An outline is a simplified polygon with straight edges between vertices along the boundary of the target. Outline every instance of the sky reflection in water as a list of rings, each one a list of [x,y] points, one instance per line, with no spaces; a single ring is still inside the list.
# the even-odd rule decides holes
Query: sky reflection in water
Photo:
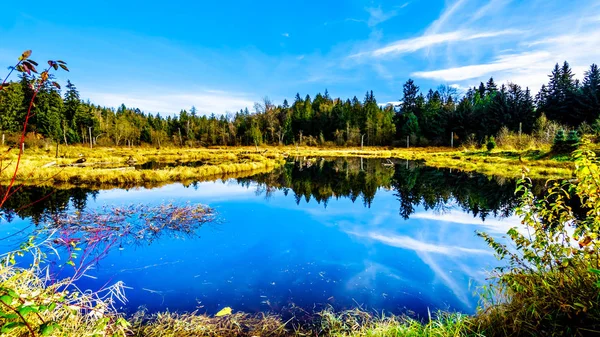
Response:
[[[88,283],[93,288],[109,279],[122,280],[128,287],[129,308],[145,305],[150,311],[165,310],[192,310],[200,305],[211,313],[227,305],[243,311],[277,310],[290,303],[309,308],[315,303],[330,304],[339,309],[362,305],[366,307],[401,312],[407,309],[423,314],[429,307],[473,312],[477,303],[472,294],[475,285],[485,282],[486,274],[496,263],[490,249],[473,232],[478,229],[503,233],[516,220],[512,219],[482,221],[455,208],[445,215],[419,209],[408,221],[398,216],[398,201],[391,191],[379,190],[370,209],[348,199],[333,200],[325,207],[314,202],[296,204],[292,196],[277,192],[268,199],[254,194],[254,185],[247,188],[233,183],[200,183],[196,191],[177,184],[158,189],[123,192],[112,191],[100,192],[96,204],[114,203],[175,201],[179,200],[204,203],[216,208],[223,222],[206,226],[200,230],[200,238],[188,240],[166,239],[147,247],[131,247],[112,253],[103,260],[95,273],[99,281]]]
[[[197,238],[161,238],[150,245],[125,247],[111,251],[90,274],[96,278],[83,278],[78,285],[82,288],[98,289],[108,282],[123,281],[128,288],[126,293],[129,300],[122,308],[131,312],[143,305],[151,312],[169,310],[190,311],[196,309],[213,313],[226,306],[243,311],[277,311],[291,303],[309,309],[329,304],[338,309],[357,307],[400,313],[410,311],[426,316],[427,308],[473,312],[477,305],[476,286],[486,283],[487,273],[498,263],[484,241],[474,234],[477,229],[499,236],[519,221],[514,217],[500,219],[489,216],[485,221],[466,212],[451,199],[436,211],[417,205],[408,220],[400,216],[398,195],[393,189],[378,188],[369,208],[359,199],[354,202],[344,197],[328,199],[326,206],[313,198],[308,202],[280,189],[264,194],[264,185],[246,180],[244,186],[231,179],[225,182],[204,182],[192,187],[175,184],[153,189],[112,190],[101,191],[87,202],[88,208],[136,203],[155,204],[166,202],[186,202],[206,204],[216,209],[221,221],[206,225],[199,229]],[[27,220],[16,220],[4,226],[3,236],[26,225]]]

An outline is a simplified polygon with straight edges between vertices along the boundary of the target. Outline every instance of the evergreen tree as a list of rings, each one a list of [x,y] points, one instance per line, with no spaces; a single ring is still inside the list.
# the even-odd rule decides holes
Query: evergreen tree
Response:
[[[585,74],[580,92],[577,98],[577,116],[579,121],[582,122],[593,123],[596,119],[600,118],[600,70],[596,64],[592,64],[589,70]]]
[[[486,88],[485,90],[488,95],[491,94],[495,93],[497,91],[497,87],[492,77],[490,77],[490,78],[486,84]]]
[[[20,120],[22,119],[26,112],[25,108],[23,104],[24,98],[24,92],[21,83],[11,83],[0,91],[0,132],[17,132],[20,128]]]
[[[547,87],[547,95],[543,106],[539,106],[549,119],[559,121],[559,122],[574,126],[578,124],[578,119],[575,114],[575,99],[577,83],[574,79],[574,75],[568,63],[566,60],[561,68],[557,63],[550,76],[550,80]]]
[[[59,92],[48,81],[39,91],[35,99],[35,104],[32,109],[31,122],[29,129],[34,132],[58,141],[62,135],[61,122],[61,112],[63,108],[63,102]]]
[[[64,96],[64,107],[63,112],[64,118],[68,121],[73,121],[74,117],[76,114],[81,104],[79,93],[74,85],[68,79],[66,87],[67,89]]]
[[[402,136],[406,136],[412,134],[419,134],[418,118],[424,100],[419,99],[419,87],[415,85],[414,80],[410,79],[403,85],[403,91],[402,104],[399,112],[396,116],[396,129],[402,132]]]

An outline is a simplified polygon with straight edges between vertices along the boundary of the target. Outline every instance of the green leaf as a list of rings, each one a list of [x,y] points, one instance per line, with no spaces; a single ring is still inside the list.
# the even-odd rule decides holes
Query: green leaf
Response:
[[[98,321],[95,326],[95,330],[98,330],[103,331],[108,323],[110,321],[108,317],[104,317],[99,320]]]
[[[39,308],[36,306],[24,306],[26,307],[22,307],[18,310],[20,314],[24,316],[30,313],[37,313],[39,312]]]
[[[0,301],[7,305],[10,305],[13,301],[14,299],[15,298],[9,295],[4,295],[0,297]]]
[[[11,322],[3,325],[0,331],[0,332],[5,333],[9,332],[14,329],[25,326],[25,323],[23,322]]]
[[[125,327],[129,327],[131,324],[125,319],[121,317],[120,317],[116,320],[115,324],[119,326]]]
[[[52,321],[42,324],[39,328],[39,333],[43,336],[47,336],[51,334],[55,329],[60,328],[60,325],[57,323]]]
[[[10,314],[0,313],[0,317],[6,319],[6,320],[10,320],[19,318],[20,317],[16,314],[12,313]]]

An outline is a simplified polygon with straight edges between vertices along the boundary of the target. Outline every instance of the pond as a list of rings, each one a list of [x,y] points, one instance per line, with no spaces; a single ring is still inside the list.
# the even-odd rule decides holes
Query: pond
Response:
[[[150,241],[114,244],[76,284],[82,289],[99,289],[107,284],[124,281],[128,302],[120,304],[120,309],[132,314],[142,305],[150,312],[198,310],[212,314],[226,306],[248,312],[280,311],[293,305],[311,311],[330,306],[338,310],[360,307],[364,309],[427,316],[427,311],[440,309],[473,313],[478,303],[474,293],[498,263],[491,250],[475,232],[482,230],[498,238],[519,222],[512,212],[519,200],[514,194],[515,182],[476,174],[428,167],[416,162],[352,158],[342,159],[298,158],[271,172],[244,178],[200,182],[187,185],[176,183],[154,188],[97,190],[80,188],[71,189],[27,188],[15,195],[3,210],[0,250],[4,252],[14,249],[32,233],[39,230],[54,217],[75,211],[100,210],[105,206],[158,205],[167,203],[208,205],[216,211],[216,219],[184,235],[166,235]],[[50,256],[51,263],[62,267],[66,260]]]

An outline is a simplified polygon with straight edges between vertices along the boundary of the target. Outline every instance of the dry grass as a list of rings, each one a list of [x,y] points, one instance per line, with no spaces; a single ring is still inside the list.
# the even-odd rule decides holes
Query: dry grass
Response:
[[[36,267],[25,269],[3,264],[0,268],[0,286],[2,294],[0,298],[0,324],[3,328],[0,336],[31,336],[30,329],[34,331],[36,336],[125,336],[129,325],[113,307],[114,300],[111,292],[122,292],[117,286],[107,290],[102,294],[98,293],[73,291],[70,286],[71,280],[67,279],[49,285],[40,277],[41,273]],[[52,326],[48,334],[42,334],[44,326]],[[5,329],[11,324],[18,325],[12,329]],[[35,308],[36,312],[25,308]]]
[[[250,315],[243,313],[236,313],[223,317],[212,317],[198,313],[184,314],[161,313],[148,317],[141,313],[136,314],[133,320],[133,326],[134,336],[155,337],[190,337],[194,336],[215,337],[254,336],[273,337],[296,336],[334,336],[338,337],[347,336],[366,337],[385,336],[393,337],[402,336],[437,336],[441,337],[460,336],[480,336],[469,329],[471,316],[459,314],[441,313],[427,323],[422,323],[405,316],[385,316],[371,313],[357,309],[339,312],[328,309],[303,318],[302,322],[293,317],[286,321],[282,320],[280,316],[271,314]]]
[[[222,317],[213,317],[203,314],[194,313],[184,314],[180,314],[166,312],[146,317],[143,313],[139,313],[132,319],[133,325],[134,336],[153,337],[181,337],[204,336],[209,337],[266,336],[270,336],[274,337],[285,336],[289,333],[285,328],[285,323],[276,315],[265,314],[251,315],[243,313],[236,313]]]
[[[63,153],[64,158],[55,158],[51,154],[41,150],[26,152],[20,164],[17,181],[37,185],[51,185],[104,186],[141,186],[180,181],[199,181],[208,177],[213,178],[229,177],[233,174],[252,172],[253,173],[268,171],[282,164],[284,159],[281,154],[271,152],[263,153],[253,153],[243,148],[222,150],[204,149],[164,149],[158,150],[150,148],[106,148],[92,149],[73,146]],[[0,174],[0,181],[7,182],[12,178],[17,152],[8,154],[3,162],[9,166]],[[132,169],[131,159],[138,165],[149,162],[172,163],[170,166],[157,169]],[[71,164],[81,157],[87,159],[83,167],[58,167],[62,165]],[[48,167],[42,166],[55,161],[56,166]]]
[[[435,148],[398,148],[392,149],[383,147],[347,148],[322,148],[289,146],[281,147],[260,147],[258,153],[254,147],[190,148],[167,148],[157,149],[149,147],[128,148],[124,147],[111,147],[90,149],[82,146],[62,146],[60,152],[60,157],[56,159],[52,150],[27,149],[22,160],[18,177],[19,182],[40,185],[69,185],[97,187],[102,186],[155,186],[160,184],[178,181],[197,181],[209,178],[230,177],[234,175],[253,172],[266,172],[282,164],[287,157],[351,157],[396,158],[424,161],[427,166],[449,168],[508,178],[518,177],[524,164],[530,171],[530,176],[535,179],[566,178],[571,177],[573,166],[571,162],[554,158],[545,150],[495,150],[491,152],[465,149]],[[134,160],[137,165],[149,162],[170,163],[172,167],[165,167],[157,169],[135,169],[115,170],[116,167],[126,167],[132,165],[127,160]],[[3,164],[10,164],[0,175],[0,181],[6,182],[10,179],[17,153],[13,150],[6,155]],[[72,164],[81,157],[86,158],[85,167],[42,167],[46,164],[54,162],[58,165]]]
[[[429,320],[429,322],[423,323],[406,316],[384,315],[373,314],[360,310],[356,309],[337,313],[330,310],[326,310],[319,313],[321,320],[319,335],[342,337],[348,336],[359,337],[372,337],[379,336],[386,337],[409,336],[427,336],[436,337],[465,336],[480,336],[472,331],[470,327],[472,318],[470,316],[457,313],[448,313],[438,312],[436,316]]]
[[[533,179],[555,179],[568,178],[572,176],[574,167],[573,163],[569,161],[561,161],[553,159],[543,159],[543,156],[537,151],[505,151],[497,150],[491,152],[483,151],[425,152],[419,152],[399,151],[394,153],[395,157],[412,160],[423,160],[427,166],[442,168],[450,168],[468,172],[475,172],[493,176],[508,178],[515,178],[520,177],[523,166],[529,170],[529,176]]]

